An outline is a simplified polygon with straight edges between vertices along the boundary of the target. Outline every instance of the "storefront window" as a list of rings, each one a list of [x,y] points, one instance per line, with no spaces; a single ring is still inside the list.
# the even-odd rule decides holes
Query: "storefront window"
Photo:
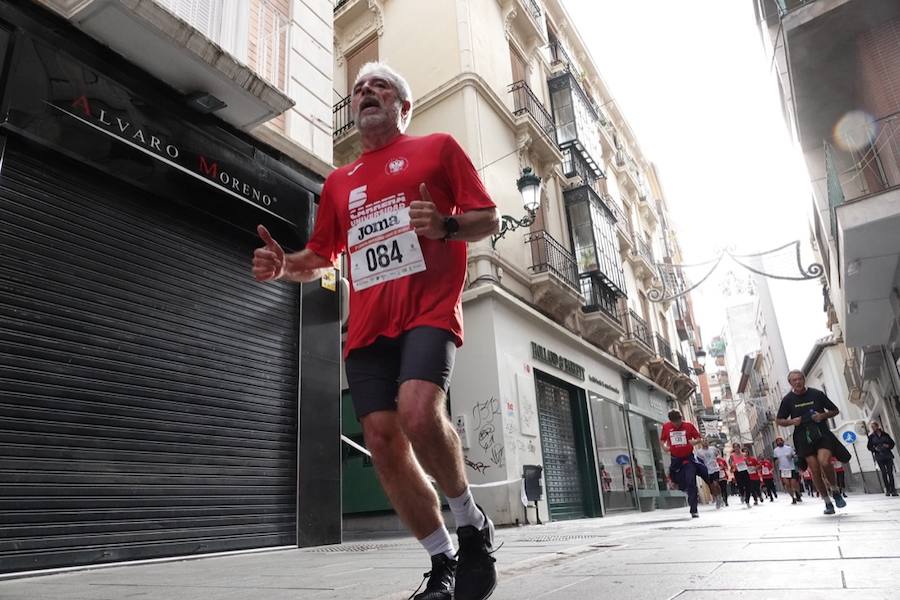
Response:
[[[631,476],[632,458],[629,450],[624,412],[623,408],[611,402],[603,400],[596,394],[589,393],[594,433],[604,506],[606,511],[629,509],[635,508],[634,488]]]
[[[655,423],[636,413],[628,413],[628,420],[632,438],[636,467],[636,476],[639,496],[653,496],[658,495],[659,491],[666,489],[666,470],[662,462],[662,451],[658,438],[657,427]]]

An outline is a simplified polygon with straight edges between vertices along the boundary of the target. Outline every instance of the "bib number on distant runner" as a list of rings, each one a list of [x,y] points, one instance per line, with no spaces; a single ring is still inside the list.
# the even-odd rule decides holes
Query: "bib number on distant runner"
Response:
[[[762,468],[762,473],[763,475],[767,475],[771,474],[771,472],[769,468],[765,467]]]
[[[427,270],[418,237],[410,224],[409,210],[406,206],[392,213],[376,215],[355,223],[348,233],[348,243],[350,254],[350,267],[354,290],[359,291],[389,281]]]
[[[782,469],[781,472],[781,477],[784,479],[790,479],[792,476],[792,470],[786,470]]]
[[[670,431],[670,442],[672,446],[682,446],[687,445],[687,436],[686,432],[682,431]]]
[[[737,466],[737,470],[743,472],[748,471],[748,467],[746,463],[739,463]]]

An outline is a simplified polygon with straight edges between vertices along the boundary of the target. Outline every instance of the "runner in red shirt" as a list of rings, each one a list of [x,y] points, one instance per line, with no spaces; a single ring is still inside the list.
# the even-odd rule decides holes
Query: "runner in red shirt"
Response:
[[[702,438],[696,427],[691,423],[683,421],[681,413],[674,409],[668,416],[670,421],[663,425],[660,440],[664,449],[671,454],[671,460],[669,475],[682,491],[687,493],[691,516],[695,518],[699,517],[698,508],[698,493],[696,477],[699,476],[709,483],[708,471],[703,463],[694,457],[694,446],[700,443]]]
[[[733,481],[733,476],[729,468],[728,463],[725,458],[720,456],[716,459],[720,468],[720,482],[721,496],[726,507],[728,506],[729,490],[730,481]]]
[[[469,158],[452,137],[443,133],[419,137],[404,135],[412,110],[410,85],[397,73],[381,62],[364,64],[352,89],[351,110],[364,153],[354,162],[333,172],[326,180],[321,196],[314,230],[305,250],[287,255],[262,225],[258,229],[265,246],[255,251],[252,270],[257,281],[312,281],[333,265],[340,254],[346,252],[351,290],[345,365],[354,406],[379,479],[397,512],[430,555],[432,566],[425,591],[415,597],[424,600],[482,600],[490,596],[497,583],[493,556],[493,524],[475,503],[466,478],[459,438],[446,415],[446,397],[456,349],[463,341],[461,298],[467,267],[467,242],[481,240],[499,231],[497,211]],[[458,527],[459,548],[458,561],[454,560],[454,548],[441,514],[437,493],[424,475],[430,473],[447,498]]]
[[[763,491],[772,503],[777,496],[777,491],[775,485],[774,465],[768,458],[764,458],[760,463],[760,470],[762,478]]]
[[[761,488],[761,475],[760,462],[753,454],[753,448],[749,444],[745,449],[746,463],[748,467],[748,471],[750,486],[750,491],[755,505],[762,501]]]

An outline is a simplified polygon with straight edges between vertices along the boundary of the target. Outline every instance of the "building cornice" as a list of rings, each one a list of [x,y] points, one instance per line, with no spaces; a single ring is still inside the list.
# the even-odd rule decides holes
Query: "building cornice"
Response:
[[[521,301],[501,287],[489,282],[486,282],[473,288],[464,291],[462,298],[463,304],[485,298],[491,298],[500,301],[533,320],[555,329],[560,334],[605,365],[629,374],[635,379],[657,390],[671,400],[676,400],[676,396],[666,390],[656,382],[636,371],[617,358],[593,345]]]

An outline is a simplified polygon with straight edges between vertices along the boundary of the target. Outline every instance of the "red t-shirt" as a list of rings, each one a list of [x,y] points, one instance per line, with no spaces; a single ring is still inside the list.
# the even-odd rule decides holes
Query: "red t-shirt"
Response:
[[[774,479],[774,469],[773,464],[769,459],[764,459],[760,464],[762,479]]]
[[[670,422],[663,424],[660,441],[669,445],[672,456],[678,458],[688,458],[693,454],[694,448],[690,441],[701,438],[700,433],[692,423],[688,422],[684,422],[677,428]]]
[[[750,480],[761,480],[761,475],[760,462],[756,457],[750,456],[746,458],[746,463],[748,467],[748,472]]]
[[[495,207],[469,158],[449,134],[434,134],[423,137],[401,135],[386,146],[363,154],[354,162],[334,171],[326,180],[322,193],[313,233],[306,247],[318,255],[333,261],[345,250],[349,251],[350,309],[345,356],[352,350],[370,345],[380,336],[394,338],[415,327],[430,326],[451,331],[458,347],[463,339],[461,299],[467,267],[466,242],[431,240],[414,234],[403,215],[412,201],[421,199],[418,185],[424,182],[440,214],[447,215]],[[414,272],[396,278],[389,278],[410,269]]]
[[[720,469],[720,470],[724,477],[728,475],[729,470],[727,461],[723,457],[719,457],[716,459]]]

